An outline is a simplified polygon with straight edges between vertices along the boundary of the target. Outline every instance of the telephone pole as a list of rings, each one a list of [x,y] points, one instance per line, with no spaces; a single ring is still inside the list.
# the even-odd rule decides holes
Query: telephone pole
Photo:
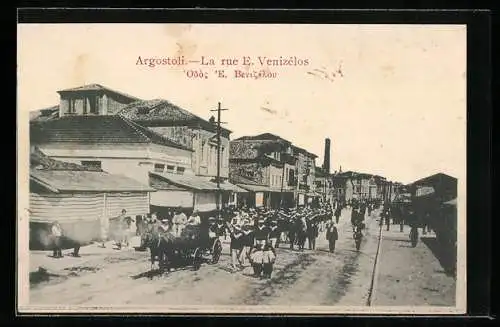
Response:
[[[217,111],[217,123],[216,121],[217,132],[216,137],[217,135],[217,174],[216,181],[217,185],[216,202],[216,207],[218,216],[220,219],[220,211],[221,207],[220,202],[220,193],[221,195],[220,188],[220,184],[221,178],[220,174],[221,162],[221,124],[223,124],[226,122],[221,122],[221,111],[225,111],[229,109],[223,109],[221,108],[221,104],[222,103],[218,102],[218,108],[215,110],[210,110],[213,112]]]

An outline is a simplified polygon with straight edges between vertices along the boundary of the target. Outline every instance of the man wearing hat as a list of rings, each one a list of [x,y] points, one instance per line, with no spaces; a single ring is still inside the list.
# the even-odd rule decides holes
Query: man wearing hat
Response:
[[[257,223],[257,227],[254,232],[255,244],[258,244],[265,245],[266,243],[269,239],[269,230],[265,225],[265,221],[262,217],[258,219]]]
[[[159,231],[165,233],[163,232],[167,232],[170,228],[169,220],[167,219],[162,219],[160,224],[159,227]]]
[[[326,237],[329,243],[329,249],[331,253],[333,253],[335,249],[335,245],[338,238],[338,232],[337,228],[333,219],[331,219],[329,223],[327,228]]]
[[[306,233],[307,231],[308,246],[309,250],[315,250],[316,240],[317,237],[319,233],[318,232],[318,225],[316,219],[317,216],[310,216],[307,222],[307,227]]]
[[[271,244],[272,247],[275,248],[279,246],[279,242],[280,234],[281,234],[278,228],[278,224],[276,220],[272,219],[270,223],[269,236],[269,240]]]

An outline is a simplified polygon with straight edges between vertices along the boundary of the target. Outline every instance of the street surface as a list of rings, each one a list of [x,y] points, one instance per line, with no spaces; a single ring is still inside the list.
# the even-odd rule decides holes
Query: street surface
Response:
[[[310,305],[366,306],[371,291],[375,260],[379,239],[378,210],[365,219],[366,227],[360,252],[356,252],[350,222],[350,209],[344,209],[338,225],[339,237],[334,254],[329,253],[325,233],[320,233],[315,250],[306,250],[302,252],[289,250],[289,244],[282,244],[278,251],[272,279],[262,280],[253,277],[251,266],[233,274],[230,269],[229,238],[223,245],[223,253],[217,265],[203,264],[197,272],[188,266],[163,276],[150,276],[149,252],[138,252],[131,250],[100,249],[95,245],[81,248],[81,258],[66,256],[60,260],[47,257],[49,252],[31,254],[31,271],[36,271],[41,265],[48,273],[31,275],[30,304],[47,304],[98,306],[127,305],[273,305],[295,306]],[[377,279],[379,287],[396,289],[400,293],[390,304],[382,294],[375,290],[372,301],[379,301],[378,305],[396,304],[401,305],[412,305],[405,302],[406,293],[417,289],[399,288],[400,284],[394,283],[387,277],[387,269],[381,269],[382,278]],[[399,249],[399,257],[392,254],[386,258],[379,258],[388,269],[394,269],[393,274],[408,273],[409,267],[405,258],[414,248]],[[419,289],[423,293],[434,292],[423,289]],[[420,242],[419,247],[426,246]]]
[[[435,233],[429,233],[423,236],[420,230],[420,239],[416,248],[412,248],[408,237],[410,228],[405,226],[404,231],[400,232],[399,225],[392,225],[390,231],[386,231],[386,226],[383,227],[380,259],[378,264],[377,285],[372,302],[373,306],[395,306],[407,303],[416,306],[455,306],[456,288],[455,278],[451,275],[447,274],[432,250],[437,251]],[[400,265],[401,261],[407,264]]]

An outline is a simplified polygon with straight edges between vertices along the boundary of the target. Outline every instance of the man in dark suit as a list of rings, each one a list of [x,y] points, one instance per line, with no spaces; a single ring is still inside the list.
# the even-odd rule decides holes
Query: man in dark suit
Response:
[[[335,249],[335,245],[338,238],[338,231],[333,220],[331,220],[328,226],[326,234],[326,237],[329,243],[329,250],[332,254],[333,253]]]
[[[316,240],[317,237],[319,233],[319,230],[317,222],[314,217],[311,217],[307,222],[307,238],[308,240],[309,250],[315,250]]]

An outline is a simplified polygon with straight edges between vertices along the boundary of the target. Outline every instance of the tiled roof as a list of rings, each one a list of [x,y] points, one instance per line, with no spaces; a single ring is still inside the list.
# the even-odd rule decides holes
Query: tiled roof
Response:
[[[288,146],[292,146],[295,152],[302,153],[308,156],[316,158],[318,156],[304,149],[294,145],[292,145],[292,142],[277,135],[270,133],[264,133],[259,135],[251,136],[243,136],[234,140],[235,141],[256,142],[260,143],[264,152],[267,151],[266,148],[270,148],[270,151],[272,151],[272,147]]]
[[[134,180],[125,176],[109,174],[105,172],[66,170],[44,170],[30,169],[30,179],[35,182],[55,192],[70,192],[79,191],[86,192],[90,191],[101,192],[112,192],[153,191],[155,190]]]
[[[253,136],[243,136],[235,140],[259,140],[264,141],[262,140],[275,141],[281,141],[292,144],[291,143],[291,142],[276,135],[271,133],[265,133],[261,134]]]
[[[254,159],[258,158],[260,154],[258,150],[263,141],[251,140],[242,140],[238,139],[230,142],[230,159]]]
[[[300,147],[293,145],[294,153],[296,152],[305,154],[306,155],[312,157],[317,158],[318,156]]]
[[[68,116],[38,124],[31,126],[37,131],[38,139],[33,138],[33,141],[50,142],[73,142],[96,143],[153,143],[176,148],[192,151],[192,150],[165,137],[153,131],[119,116],[110,116]]]
[[[133,100],[140,100],[140,99],[134,96],[109,88],[99,84],[93,83],[95,84],[90,84],[77,87],[60,90],[58,92],[68,92],[89,91],[105,91],[117,94],[130,99]]]
[[[59,117],[59,105],[33,111],[30,112],[30,122],[39,122],[51,120],[55,119]]]
[[[239,138],[230,142],[230,159],[254,159],[259,158],[265,154],[269,154],[276,151],[280,152],[285,150],[287,146],[283,141],[277,140],[271,140],[243,139]]]
[[[352,171],[347,171],[345,172],[339,173],[335,176],[339,177],[352,178],[356,177],[363,178],[369,178],[374,177],[374,175],[365,173],[361,173]]]
[[[420,179],[412,183],[413,185],[420,184],[428,184],[439,183],[443,181],[456,183],[457,182],[456,178],[443,173],[436,173],[436,174]]]
[[[48,170],[82,171],[93,171],[102,172],[102,169],[95,167],[90,167],[79,165],[78,164],[65,162],[53,159],[47,156],[40,150],[35,146],[30,153],[30,167],[34,169],[41,170]]]
[[[214,126],[206,120],[164,99],[155,99],[151,100],[142,100],[131,103],[126,106],[119,111],[118,114],[130,120],[140,123],[166,123],[174,125],[190,123],[197,123],[202,125],[202,127],[214,129]],[[229,130],[222,128],[223,131],[230,132]]]

